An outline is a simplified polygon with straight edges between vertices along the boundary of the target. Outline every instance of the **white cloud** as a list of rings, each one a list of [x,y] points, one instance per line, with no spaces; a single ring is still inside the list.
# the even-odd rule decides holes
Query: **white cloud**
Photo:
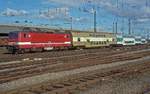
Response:
[[[48,0],[49,2],[53,2],[57,3],[67,6],[75,7],[73,6],[79,6],[87,0]]]
[[[17,10],[9,8],[5,9],[7,10],[4,10],[1,14],[5,16],[24,16],[28,14],[28,12],[24,10]]]
[[[135,19],[134,18],[133,23],[137,24],[140,23],[145,23],[150,22],[150,18],[140,18],[139,19]]]
[[[138,17],[136,18],[141,17],[149,17],[150,15],[150,7],[146,7],[146,0],[118,0],[118,9],[117,6],[117,0],[48,0],[49,2],[53,2],[64,5],[69,6],[76,7],[83,6],[87,4],[92,4],[96,6],[100,6],[98,7],[103,8],[105,9],[113,14],[118,15],[116,16],[121,16],[131,18]]]
[[[144,19],[138,19],[137,21],[141,22],[145,22],[150,21],[150,19],[148,18]]]
[[[58,8],[54,8],[45,10],[41,10],[40,13],[39,17],[44,18],[51,19],[64,18],[69,16],[69,8],[65,7],[62,7]]]
[[[142,7],[143,9],[142,10],[149,14],[150,14],[150,7]]]
[[[118,2],[113,3],[115,2],[111,2],[110,0],[105,1],[107,0],[102,0],[98,3],[100,7],[105,9],[113,14],[118,15],[116,16],[121,16],[129,18],[140,18],[145,17],[150,18],[150,6],[146,6],[146,0],[127,0],[119,1],[118,4],[118,9],[116,3]]]
[[[83,23],[87,22],[91,22],[90,21],[88,17],[72,17],[73,22],[81,22],[79,23],[85,22]],[[71,19],[69,17],[68,20],[69,21],[71,22]]]

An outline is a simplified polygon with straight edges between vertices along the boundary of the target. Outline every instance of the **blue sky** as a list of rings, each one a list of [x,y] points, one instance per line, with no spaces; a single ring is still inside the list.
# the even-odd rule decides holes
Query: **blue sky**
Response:
[[[39,25],[52,27],[59,28],[65,28],[70,29],[71,18],[72,16],[73,22],[73,27],[74,29],[85,30],[93,30],[93,10],[95,9],[97,12],[97,28],[99,32],[100,30],[105,31],[112,32],[113,22],[118,22],[118,31],[120,32],[127,33],[128,31],[128,19],[131,19],[132,25],[132,32],[133,30],[135,34],[144,34],[143,32],[150,30],[150,0],[0,0],[0,24],[20,24],[27,25],[25,24],[32,25]],[[15,22],[17,21],[18,23]]]

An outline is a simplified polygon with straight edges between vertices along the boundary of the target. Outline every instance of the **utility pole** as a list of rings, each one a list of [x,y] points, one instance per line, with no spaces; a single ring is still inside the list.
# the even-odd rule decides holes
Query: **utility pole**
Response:
[[[147,29],[147,39],[149,39],[149,29]]]
[[[129,30],[129,35],[131,35],[131,19],[129,18],[128,20],[129,24],[128,22],[129,29],[128,32]]]
[[[48,17],[50,14],[50,8],[48,8]]]
[[[115,23],[116,31],[115,33],[117,34],[118,32],[118,22]]]
[[[148,0],[146,0],[146,4],[145,4],[147,8],[148,6]]]
[[[119,6],[119,1],[117,0],[117,10]]]
[[[121,31],[123,34],[124,30],[124,18],[122,18],[122,24]],[[121,0],[121,7],[123,13],[124,11],[124,0]]]
[[[73,29],[73,19],[74,18],[70,17],[71,21],[71,32]]]
[[[115,23],[113,21],[113,32],[115,35]]]
[[[94,10],[94,32],[97,32],[97,22],[96,19],[97,21],[96,15],[97,17],[97,13],[95,9]]]
[[[116,32],[115,30],[116,35],[118,32],[118,16],[115,23]],[[119,7],[119,1],[118,0],[116,1],[117,5],[116,6],[118,10]]]
[[[84,12],[89,12],[87,13],[93,14],[93,19],[92,17],[93,21],[93,25],[94,29],[93,27],[93,32],[97,32],[97,13],[96,6],[94,5],[92,5],[92,1],[90,2],[86,2],[89,3],[92,7],[92,12],[88,10],[84,9]]]

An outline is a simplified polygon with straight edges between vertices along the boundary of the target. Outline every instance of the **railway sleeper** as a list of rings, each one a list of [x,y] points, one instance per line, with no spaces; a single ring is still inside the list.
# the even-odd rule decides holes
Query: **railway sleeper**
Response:
[[[31,89],[27,91],[35,94],[41,94],[45,92],[46,92],[46,90],[42,88],[33,88],[35,89]]]
[[[37,94],[37,93],[26,91],[25,92],[13,93],[16,94]]]
[[[62,84],[56,84],[51,86],[54,88],[63,88],[65,86]]]
[[[58,88],[55,88],[51,85],[42,85],[43,86],[37,88],[41,88],[43,91],[47,92],[45,91],[52,91]],[[30,91],[32,91],[32,89],[27,90]],[[36,90],[35,88],[34,90]]]
[[[76,79],[76,81],[75,82],[77,81],[81,83],[73,83],[71,86],[63,86],[65,87],[58,89],[60,90],[55,90],[51,92],[52,91],[45,93],[42,94],[65,94],[61,92],[66,92],[67,91],[68,93],[66,94],[73,94],[71,93],[68,92],[69,90],[75,90],[73,89],[78,90],[85,90],[90,86],[88,85],[94,84],[98,81],[100,81],[100,79],[96,79],[89,81],[81,79]]]
[[[94,80],[94,78],[90,77],[84,77],[84,79],[89,80]]]
[[[62,84],[65,86],[71,86],[72,84],[68,82],[63,82]]]

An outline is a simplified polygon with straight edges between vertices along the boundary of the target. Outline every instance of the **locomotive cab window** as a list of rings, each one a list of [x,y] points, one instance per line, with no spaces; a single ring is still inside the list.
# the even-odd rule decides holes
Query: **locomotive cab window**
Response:
[[[30,38],[32,36],[30,34],[26,33],[24,33],[23,36],[25,38]]]
[[[65,38],[70,38],[70,36],[68,35],[66,35]]]
[[[23,34],[24,38],[28,38],[28,35],[27,34]]]

